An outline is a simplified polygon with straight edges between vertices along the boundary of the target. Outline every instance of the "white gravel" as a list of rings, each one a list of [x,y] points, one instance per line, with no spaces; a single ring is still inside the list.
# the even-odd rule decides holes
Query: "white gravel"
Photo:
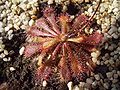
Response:
[[[25,48],[26,47],[23,47],[19,50],[19,54],[22,55],[23,55]]]
[[[67,85],[69,90],[72,90],[73,88],[73,82],[70,81],[70,83],[69,81]]]
[[[14,71],[16,69],[14,67],[10,67],[10,71]]]
[[[46,87],[47,85],[47,81],[43,81],[43,87]]]

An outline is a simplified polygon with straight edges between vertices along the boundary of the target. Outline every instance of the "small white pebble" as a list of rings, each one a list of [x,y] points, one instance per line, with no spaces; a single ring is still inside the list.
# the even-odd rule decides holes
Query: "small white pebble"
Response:
[[[111,60],[109,60],[109,62],[112,66],[114,63],[114,62],[111,58]]]
[[[91,84],[85,83],[84,90],[89,90],[91,86]]]
[[[114,75],[113,74],[112,72],[109,72],[105,74],[108,76],[106,77],[110,78]]]
[[[8,38],[10,41],[13,37],[13,34],[12,34],[8,36]]]
[[[68,85],[69,90],[72,90],[73,86],[73,82],[69,81],[71,82],[68,82],[67,87]]]
[[[1,34],[4,30],[1,26],[0,28],[0,32]]]
[[[93,28],[91,28],[89,32],[91,35],[93,32]]]
[[[108,5],[107,0],[105,0],[106,2],[104,5],[105,8],[109,8],[109,3]]]
[[[120,77],[120,71],[117,71],[117,73]]]
[[[2,38],[4,37],[0,37],[0,40],[4,39]]]
[[[12,4],[13,2],[15,4],[20,2],[20,0],[12,0]]]
[[[107,90],[109,88],[109,84],[108,83],[104,83],[103,85]]]
[[[114,17],[112,18],[111,19],[111,24],[115,24],[116,22],[116,18]]]
[[[118,31],[120,34],[120,28],[119,26]]]
[[[42,87],[46,87],[47,83],[48,82],[44,80],[42,85],[44,86]]]
[[[96,86],[97,84],[97,82],[95,80],[92,84],[92,86]]]
[[[98,65],[100,65],[100,61],[99,60],[95,63]]]
[[[22,55],[24,53],[25,47],[23,47],[19,50],[19,54]]]
[[[108,50],[112,51],[114,48],[113,46],[110,46],[109,45]]]
[[[89,13],[91,14],[93,12],[93,8],[91,6],[88,10]]]
[[[92,58],[92,60],[95,64],[97,61],[97,59],[96,58]]]
[[[110,33],[110,35],[115,31],[112,29],[111,28],[108,32],[109,35]]]
[[[118,8],[114,8],[113,11],[115,13],[119,11],[119,9]]]
[[[29,22],[29,26],[32,26],[34,24],[34,20],[32,18]]]
[[[108,47],[108,43],[105,43],[105,49],[109,48]]]
[[[21,25],[20,28],[22,29],[26,29],[28,27],[24,25]]]
[[[120,52],[120,47],[118,47],[117,50],[118,51]]]
[[[91,78],[87,78],[86,81],[88,84],[92,84],[93,80]]]
[[[0,58],[4,58],[5,56],[4,52],[3,54],[2,52],[0,55]]]
[[[97,50],[96,52],[98,56],[100,55],[100,51]]]
[[[14,28],[18,30],[19,29],[20,29],[18,25],[16,24],[14,24]]]
[[[0,52],[1,52],[5,49],[2,48],[0,48]]]
[[[75,18],[74,14],[73,16],[72,14],[70,17],[71,20]]]
[[[113,78],[112,83],[117,83],[118,81],[118,79],[114,79]]]
[[[2,44],[0,47],[1,49],[1,47],[4,48],[5,48],[5,45]]]
[[[27,10],[27,5],[25,3],[21,3],[20,5],[19,3],[19,7],[25,11]]]
[[[14,67],[10,67],[10,71],[14,71],[16,69]]]
[[[8,61],[12,60],[10,59],[12,58],[8,57]]]
[[[31,4],[28,3],[27,5],[27,9],[30,9],[31,8]]]
[[[67,6],[63,6],[62,12],[63,10],[63,12],[67,11]],[[70,18],[71,20],[71,15]]]
[[[102,14],[105,10],[105,7],[103,5],[100,9],[100,11]]]
[[[85,2],[89,2],[91,0],[85,0]]]
[[[97,24],[101,24],[101,22],[98,18],[97,23]]]
[[[0,44],[4,43],[3,42],[0,38]]]
[[[13,25],[12,24],[8,24],[8,27],[11,28],[12,28]]]
[[[100,65],[104,65],[104,61],[102,61],[101,60]]]
[[[6,50],[4,50],[4,54],[7,55],[8,55],[8,51]]]
[[[17,18],[16,20],[15,18],[15,23],[18,23],[19,22],[19,18]]]
[[[118,39],[118,35],[114,33],[112,34],[113,38]]]
[[[2,24],[4,23],[0,22],[0,28],[4,25]]]
[[[9,31],[10,28],[7,26],[6,28],[5,26],[5,31]]]
[[[106,66],[109,62],[109,60],[105,60],[104,64],[106,64]]]
[[[7,62],[9,60],[7,58],[3,58],[3,61]]]
[[[118,78],[118,74],[114,74],[113,78],[114,77],[116,80]]]
[[[79,87],[84,87],[85,83],[86,82],[80,82],[79,85]]]
[[[99,55],[95,52],[92,52],[91,55],[93,58],[97,58],[98,56]]]
[[[110,90],[117,90],[116,87],[114,87]]]
[[[73,90],[80,90],[79,86],[75,85],[73,88]]]
[[[100,80],[100,76],[97,74],[94,76],[96,80]]]
[[[53,4],[53,0],[48,0],[48,4]]]
[[[11,35],[13,32],[13,30],[9,30],[8,33],[8,35]]]

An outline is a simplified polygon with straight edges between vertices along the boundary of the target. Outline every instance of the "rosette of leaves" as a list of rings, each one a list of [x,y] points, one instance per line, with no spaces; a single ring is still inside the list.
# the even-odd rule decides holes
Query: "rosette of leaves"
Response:
[[[34,25],[28,28],[27,33],[31,38],[32,41],[28,43],[25,47],[25,49],[24,56],[28,58],[29,57],[31,57],[37,54],[38,56],[38,61],[37,66],[38,64],[38,68],[36,71],[37,78],[42,81],[45,80],[47,81],[55,70],[59,72],[61,82],[67,82],[74,79],[81,80],[83,80],[85,72],[87,74],[88,74],[92,71],[93,71],[96,65],[95,64],[91,59],[91,57],[90,53],[95,50],[97,50],[97,48],[102,39],[103,36],[102,35],[99,31],[95,31],[90,35],[85,34],[84,29],[86,28],[90,28],[92,24],[90,23],[93,21],[93,17],[95,14],[99,6],[99,4],[95,12],[91,17],[87,17],[86,15],[82,14],[79,15],[74,18],[73,21],[67,13],[61,13],[60,16],[56,16],[55,11],[52,7],[47,7],[43,12],[43,16],[37,20],[36,21]]]

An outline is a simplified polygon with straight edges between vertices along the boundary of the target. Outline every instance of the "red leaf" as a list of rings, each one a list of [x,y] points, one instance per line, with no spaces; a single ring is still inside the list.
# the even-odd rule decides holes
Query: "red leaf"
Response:
[[[68,15],[66,15],[62,14],[59,18],[60,23],[61,27],[61,33],[64,34],[69,32],[69,25],[68,21],[69,23],[69,19]]]
[[[71,78],[71,74],[69,69],[65,58],[63,56],[60,61],[58,67],[59,65],[59,70],[61,77],[63,81],[69,81]]]
[[[66,47],[68,51],[68,55],[70,62],[70,68],[72,69],[70,69],[72,73],[72,78],[76,78],[80,80],[82,79],[80,78],[85,76],[78,76],[83,74],[80,73],[85,73],[89,72],[88,66],[86,64],[87,60],[91,59],[90,58],[89,54],[81,49],[77,49],[78,53],[79,54],[74,54],[72,51],[72,50],[69,45],[66,45]]]
[[[54,14],[54,9],[50,7],[47,7],[43,12],[45,17],[51,16],[51,14]]]
[[[33,25],[35,26],[31,26],[28,30],[28,34],[30,34],[32,36],[49,36],[47,37],[52,36],[51,34],[40,31],[37,27],[38,26]]]
[[[48,32],[52,34],[54,36],[58,35],[49,27],[45,18],[41,18],[37,20],[35,24],[36,24],[37,27],[43,29]]]
[[[24,55],[25,57],[29,57],[38,52],[40,52],[41,48],[41,44],[37,43],[30,43],[32,44],[28,44],[25,48]]]
[[[55,9],[49,7],[47,8],[46,8],[44,12],[44,16],[46,17],[50,24],[53,30],[58,34],[60,34],[60,32],[58,26],[56,22],[54,10]]]
[[[79,16],[75,18],[73,25],[73,29],[78,30],[85,24],[88,19],[85,15],[79,15]]]
[[[100,33],[96,31],[95,33],[86,38],[83,42],[84,43],[90,45],[94,45],[95,46],[99,44],[102,40],[103,37],[101,33],[100,35]]]
[[[96,50],[96,46],[88,44],[82,44],[84,43],[80,44],[80,45],[83,49],[89,51],[87,52],[91,52],[95,50]]]
[[[62,48],[63,50],[62,59],[61,57],[60,61],[58,65],[60,74],[63,81],[69,81],[71,78],[71,73],[69,67],[68,69],[68,64],[66,63],[68,63],[66,59],[66,53],[65,46],[64,44]]]
[[[37,69],[36,75],[37,73],[37,78],[41,80],[48,80],[52,74],[53,71],[51,67],[43,65],[41,66]]]

